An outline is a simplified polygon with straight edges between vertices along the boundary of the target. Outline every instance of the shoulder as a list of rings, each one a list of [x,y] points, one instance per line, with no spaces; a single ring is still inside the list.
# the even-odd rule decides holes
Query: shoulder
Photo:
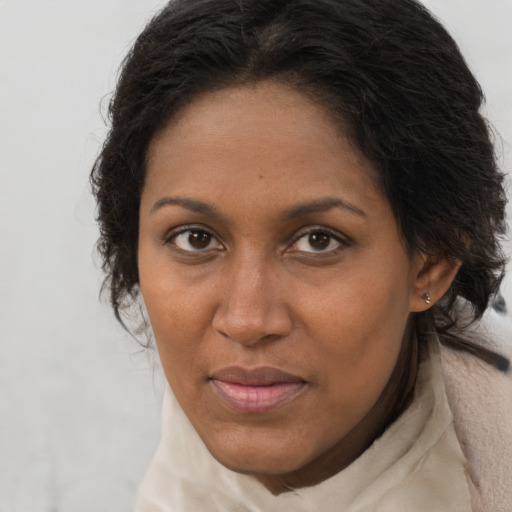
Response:
[[[441,353],[443,372],[448,400],[454,419],[456,432],[469,465],[470,487],[472,494],[474,509],[478,511],[509,511],[512,500],[512,432],[512,372],[503,373],[472,355],[441,346]],[[510,357],[510,349],[507,354],[502,350],[503,355]]]

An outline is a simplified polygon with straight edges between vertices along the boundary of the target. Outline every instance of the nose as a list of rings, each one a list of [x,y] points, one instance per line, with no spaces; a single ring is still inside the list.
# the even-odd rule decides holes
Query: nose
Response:
[[[254,346],[266,341],[274,340],[285,337],[291,333],[292,321],[287,307],[283,299],[284,285],[278,271],[270,264],[263,261],[256,262],[251,258],[246,258],[237,262],[226,270],[228,277],[224,280],[225,286],[219,291],[220,299],[212,321],[213,329],[225,337],[247,346]]]

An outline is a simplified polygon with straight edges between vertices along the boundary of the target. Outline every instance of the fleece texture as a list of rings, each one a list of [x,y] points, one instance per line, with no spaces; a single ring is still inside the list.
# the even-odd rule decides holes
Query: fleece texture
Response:
[[[468,464],[468,476],[473,512],[512,512],[512,378],[510,370],[506,374],[497,370],[471,355],[441,347],[441,358],[447,396],[454,420],[455,430]]]

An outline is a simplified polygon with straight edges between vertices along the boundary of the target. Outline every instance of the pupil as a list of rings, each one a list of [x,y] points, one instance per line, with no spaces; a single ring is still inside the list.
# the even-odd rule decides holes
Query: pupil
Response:
[[[211,237],[209,233],[202,231],[192,231],[189,236],[189,242],[191,246],[197,249],[203,249],[207,247],[211,241]]]
[[[328,247],[330,242],[330,235],[326,233],[322,232],[317,232],[309,234],[309,242],[312,247],[319,250],[324,249]]]

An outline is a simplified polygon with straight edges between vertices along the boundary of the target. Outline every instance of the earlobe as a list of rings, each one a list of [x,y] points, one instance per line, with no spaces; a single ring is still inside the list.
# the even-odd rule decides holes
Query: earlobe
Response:
[[[429,292],[428,291],[421,295],[421,296],[424,300],[426,303],[430,305],[432,302],[432,300]]]
[[[411,312],[421,312],[427,310],[443,297],[450,287],[462,263],[458,260],[454,261],[445,257],[420,254],[417,258],[417,263],[413,277],[413,284],[411,288],[410,309]]]

